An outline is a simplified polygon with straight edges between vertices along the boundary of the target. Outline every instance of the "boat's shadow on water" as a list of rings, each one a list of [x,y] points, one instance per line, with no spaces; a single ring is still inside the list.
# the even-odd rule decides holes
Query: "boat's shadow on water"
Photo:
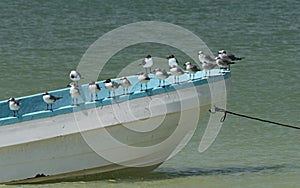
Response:
[[[237,167],[217,168],[210,169],[200,168],[196,168],[176,169],[167,169],[161,168],[163,169],[158,169],[151,173],[159,173],[168,177],[173,178],[191,176],[198,176],[219,175],[231,175],[235,174],[254,173],[262,173],[267,172],[280,170],[284,166],[264,166],[262,167]]]
[[[273,166],[241,167],[237,167],[215,168],[211,168],[213,169],[205,168],[182,168],[178,169],[166,168],[159,168],[142,176],[137,175],[133,175],[128,177],[123,177],[117,178],[114,180],[110,179],[109,181],[115,182],[134,181],[151,181],[178,178],[197,176],[201,176],[224,175],[239,175],[253,173],[263,174],[272,173],[284,170],[287,167],[280,165],[275,165],[277,166]]]

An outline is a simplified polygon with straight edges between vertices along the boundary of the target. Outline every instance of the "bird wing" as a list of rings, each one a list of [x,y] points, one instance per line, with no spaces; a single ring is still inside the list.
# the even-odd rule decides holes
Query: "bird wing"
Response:
[[[99,91],[101,89],[99,84],[96,84],[96,87]]]

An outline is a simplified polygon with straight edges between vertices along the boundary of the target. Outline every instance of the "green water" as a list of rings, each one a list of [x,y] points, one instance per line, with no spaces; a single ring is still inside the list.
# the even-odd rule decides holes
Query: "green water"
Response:
[[[31,1],[0,1],[0,73],[1,77],[0,100],[5,100],[12,96],[17,97],[65,87],[69,83],[68,76],[69,71],[76,68],[83,54],[94,41],[104,34],[120,26],[139,21],[163,21],[179,25],[191,31],[201,38],[214,53],[223,48],[247,58],[232,68],[232,87],[227,103],[229,110],[288,124],[299,126],[300,104],[299,64],[300,34],[300,2],[295,0],[287,1],[278,0],[270,1],[210,1],[206,0],[196,1],[73,1]],[[202,127],[197,131],[189,145],[179,154],[148,175],[129,178],[93,181],[34,185],[25,185],[21,187],[161,187],[300,187],[300,147],[299,130],[278,127],[229,115],[226,120],[214,144],[205,153],[199,153],[197,150],[203,131]],[[99,77],[104,79],[116,74],[124,65],[124,60],[132,61],[141,58],[140,54],[145,54],[161,50],[159,45],[144,45],[148,48],[136,48],[126,51],[111,60],[112,68]],[[159,52],[167,56],[171,49]]]

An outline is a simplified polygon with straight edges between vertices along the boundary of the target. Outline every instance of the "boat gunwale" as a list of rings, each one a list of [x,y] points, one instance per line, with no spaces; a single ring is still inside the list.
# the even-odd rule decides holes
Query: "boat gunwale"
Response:
[[[230,70],[222,73],[212,75],[209,77],[202,77],[196,78],[191,81],[189,80],[183,81],[178,84],[171,84],[164,87],[154,87],[147,89],[150,91],[135,91],[128,95],[119,95],[115,97],[111,98],[106,97],[101,100],[93,102],[85,102],[79,106],[66,105],[52,110],[54,111],[44,110],[31,112],[24,114],[20,117],[13,117],[11,116],[0,118],[0,127],[17,123],[44,118],[65,114],[86,110],[93,108],[101,107],[105,106],[119,103],[134,99],[146,97],[174,91],[191,87],[192,86],[197,86],[212,83],[207,80],[210,78],[218,78],[219,80],[214,80],[214,82],[220,81],[220,80],[225,79],[223,80],[229,79],[231,76]],[[30,98],[42,96],[43,93],[39,93],[35,94],[17,98],[19,100],[30,99]],[[61,92],[65,92],[69,89],[66,88],[50,91],[48,93],[57,92],[55,93]],[[80,87],[87,87],[89,84],[84,84]],[[0,101],[0,103],[7,103],[7,101]],[[99,81],[95,83],[103,83],[103,81]]]

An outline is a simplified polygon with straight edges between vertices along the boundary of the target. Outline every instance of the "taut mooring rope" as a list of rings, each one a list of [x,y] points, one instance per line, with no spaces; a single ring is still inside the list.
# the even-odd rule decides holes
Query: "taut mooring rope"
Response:
[[[227,113],[228,114],[230,114],[246,118],[268,123],[277,125],[289,128],[298,129],[300,129],[300,127],[284,124],[272,121],[267,120],[254,117],[253,117],[246,115],[233,112],[220,108],[219,108],[215,106],[213,111],[210,108],[209,112],[211,113],[222,112],[224,113],[224,115],[221,119],[220,121],[223,122],[225,121]]]

